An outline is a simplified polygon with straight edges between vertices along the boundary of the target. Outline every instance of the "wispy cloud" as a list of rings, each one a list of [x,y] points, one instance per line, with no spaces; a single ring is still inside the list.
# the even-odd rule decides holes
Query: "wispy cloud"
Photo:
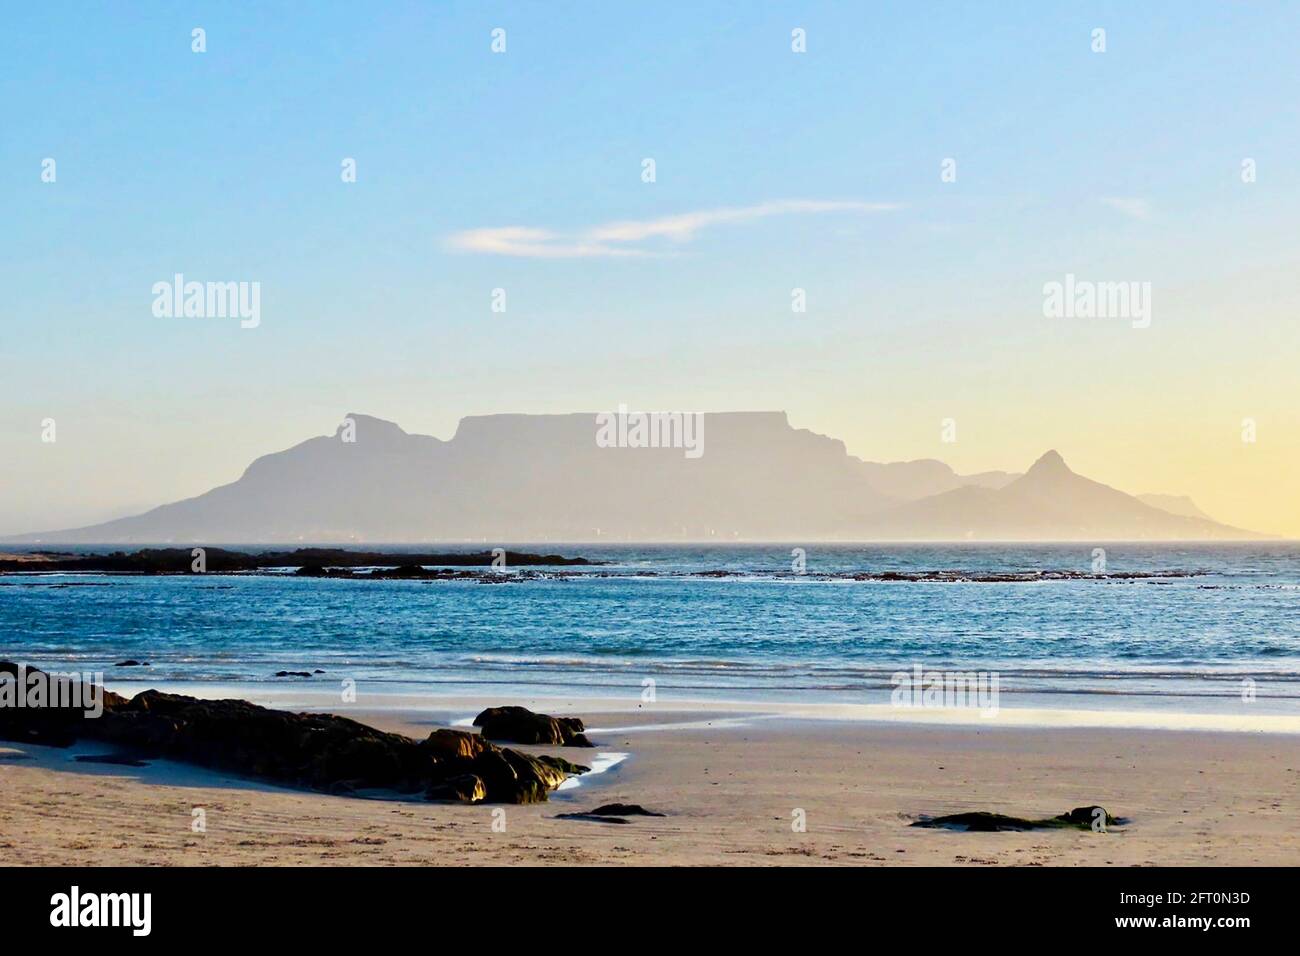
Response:
[[[716,226],[744,223],[779,215],[838,213],[876,213],[899,208],[897,204],[855,201],[805,200],[775,200],[748,206],[701,210],[645,220],[627,220],[604,223],[574,232],[563,232],[528,226],[510,226],[473,229],[453,234],[447,240],[448,247],[461,251],[485,254],[538,258],[635,257],[661,254],[662,246],[653,245],[658,240],[676,243],[691,242],[702,230]]]
[[[1101,197],[1101,202],[1125,215],[1135,219],[1146,220],[1150,218],[1151,212],[1150,204],[1146,199],[1126,197]]]

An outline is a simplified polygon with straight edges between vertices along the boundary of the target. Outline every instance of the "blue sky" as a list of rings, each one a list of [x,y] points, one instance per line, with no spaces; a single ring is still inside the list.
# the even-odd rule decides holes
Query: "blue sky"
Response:
[[[44,4],[2,13],[0,252],[0,370],[11,398],[0,411],[0,532],[92,519],[196,492],[234,478],[251,458],[329,429],[346,411],[365,411],[447,438],[463,414],[643,407],[691,409],[787,408],[795,424],[838,436],[866,458],[942,457],[961,469],[1020,468],[1053,445],[1078,469],[1131,490],[1192,493],[1217,516],[1255,525],[1287,500],[1278,471],[1300,459],[1294,396],[1300,77],[1293,65],[1300,7],[1269,3],[1085,4],[633,3],[466,4]],[[458,233],[515,226],[579,235],[612,222],[638,222],[781,201],[888,204],[889,210],[781,214],[698,228],[686,241],[646,242],[647,256],[536,258],[455,249]],[[1163,307],[1151,329],[1047,327],[1041,315],[1041,283],[1067,273],[1155,283]],[[154,318],[149,287],[179,271],[194,279],[260,281],[262,325]],[[1220,460],[1219,440],[1247,413],[1265,417],[1272,441],[1251,463]],[[957,446],[936,446],[939,416],[968,423]],[[34,443],[45,416],[60,422],[56,449]],[[1258,182],[1244,187],[1237,172],[1244,156],[1258,161]],[[1265,505],[1241,489],[1261,480],[1277,486]],[[809,313],[790,314],[791,288],[808,289]],[[357,159],[358,182],[340,182],[342,158]],[[57,159],[57,183],[40,182],[42,158]],[[190,52],[191,28],[206,29],[207,53]],[[806,29],[808,53],[790,52],[792,28]],[[490,52],[491,29],[506,29],[507,53]],[[943,158],[957,159],[957,182],[939,181]],[[505,315],[488,310],[496,287],[509,295]],[[655,158],[657,182],[641,182],[642,158]],[[1106,53],[1089,48],[1094,27],[1106,29]],[[1300,528],[1295,506],[1275,526]]]

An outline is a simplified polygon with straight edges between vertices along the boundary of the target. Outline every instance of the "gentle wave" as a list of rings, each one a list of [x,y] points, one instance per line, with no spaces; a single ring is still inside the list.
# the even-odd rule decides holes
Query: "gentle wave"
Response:
[[[476,582],[356,581],[267,576],[97,578],[74,588],[67,577],[0,581],[0,656],[54,667],[103,670],[109,680],[133,685],[155,681],[320,686],[348,677],[378,689],[408,685],[445,692],[459,687],[517,689],[637,692],[652,677],[661,693],[763,693],[801,700],[828,694],[856,700],[889,689],[893,674],[919,664],[928,669],[998,672],[1003,694],[1149,701],[1230,700],[1247,678],[1278,706],[1292,706],[1300,687],[1300,550],[1295,546],[1107,546],[1108,567],[1117,574],[1161,576],[1097,578],[1089,574],[1090,548],[1064,546],[821,546],[807,549],[809,575],[788,571],[791,546],[572,548],[607,564],[518,580],[504,587],[479,587]],[[930,575],[951,568],[948,575],[1035,578],[1008,582],[881,580],[882,574]],[[310,671],[326,671],[309,679],[272,677],[278,671]],[[149,668],[114,668],[127,657],[150,662]],[[1063,573],[1061,580],[1041,580],[1042,571]]]

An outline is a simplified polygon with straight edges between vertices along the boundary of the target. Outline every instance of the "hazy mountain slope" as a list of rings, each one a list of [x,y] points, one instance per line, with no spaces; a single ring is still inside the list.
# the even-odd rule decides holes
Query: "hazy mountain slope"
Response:
[[[959,475],[947,464],[933,459],[921,459],[912,461],[891,463],[861,462],[861,472],[869,484],[881,494],[902,500],[915,500],[970,485],[995,488],[1004,486],[1019,476],[1010,473],[994,471],[965,476]]]
[[[864,462],[847,454],[843,442],[790,426],[783,412],[706,414],[702,456],[690,459],[681,448],[599,448],[594,414],[465,417],[450,440],[408,434],[392,422],[354,413],[355,441],[346,441],[344,429],[259,458],[235,482],[139,515],[80,529],[14,537],[12,541],[59,543],[294,543],[467,541],[497,543],[540,541],[825,540],[1228,538],[1253,536],[1204,519],[1174,515],[1071,472],[1053,451],[1022,476],[994,472],[962,477],[936,460],[884,464]]]
[[[1072,472],[1057,452],[1049,450],[1022,476],[1001,488],[964,487],[896,507],[879,516],[870,526],[870,537],[933,540],[1227,540],[1259,538],[1257,534],[1222,525],[1207,519],[1175,515],[1150,506],[1130,495]]]
[[[1135,495],[1136,498],[1146,504],[1172,514],[1209,520],[1214,520],[1196,505],[1190,497],[1168,494],[1150,493]]]
[[[827,537],[892,503],[864,482],[841,442],[789,426],[784,413],[720,413],[705,416],[704,455],[691,460],[681,448],[598,448],[594,415],[501,415],[465,418],[450,441],[408,434],[390,422],[354,413],[356,442],[320,436],[254,462],[238,481],[193,498],[102,525],[17,539],[69,542],[229,542],[486,540],[497,541],[618,539],[651,540]]]

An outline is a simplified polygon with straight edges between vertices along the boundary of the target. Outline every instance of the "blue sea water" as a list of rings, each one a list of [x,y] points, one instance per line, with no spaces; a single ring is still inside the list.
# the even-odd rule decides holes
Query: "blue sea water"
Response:
[[[1037,706],[1149,708],[1193,712],[1240,708],[1246,679],[1257,689],[1252,711],[1300,715],[1300,546],[1282,543],[1218,545],[1107,544],[1107,573],[1152,572],[1162,576],[1000,583],[848,580],[844,574],[957,570],[968,574],[1049,571],[1091,572],[1091,545],[819,545],[805,547],[807,575],[793,574],[791,546],[547,546],[545,550],[604,562],[515,583],[332,580],[260,575],[157,577],[28,574],[0,576],[0,656],[58,669],[95,670],[130,680],[284,684],[275,671],[324,670],[311,680],[325,684],[349,677],[370,688],[445,694],[580,695],[635,698],[650,678],[660,699],[773,699],[872,702],[887,699],[893,673],[913,668],[998,672],[1004,708],[1021,700]],[[151,662],[148,670],[128,673],[111,665],[128,657]]]

